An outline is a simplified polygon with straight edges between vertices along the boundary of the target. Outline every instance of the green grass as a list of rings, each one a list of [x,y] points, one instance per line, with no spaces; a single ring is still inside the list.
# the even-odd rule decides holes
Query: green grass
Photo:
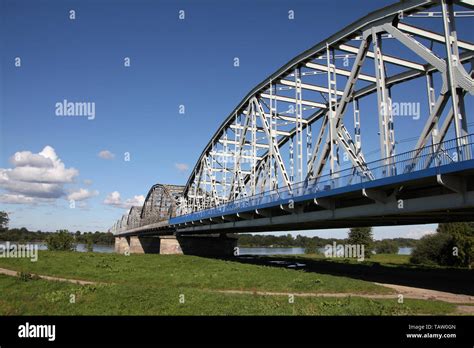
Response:
[[[235,262],[211,259],[193,256],[173,255],[159,255],[153,254],[139,255],[133,254],[129,256],[114,254],[39,251],[38,262],[32,262],[28,259],[18,259],[10,258],[0,259],[0,267],[24,272],[109,283],[123,284],[136,283],[159,287],[210,289],[260,290],[273,291],[314,292],[350,292],[373,293],[391,293],[389,289],[367,282],[337,276],[309,273],[293,270],[243,264]]]
[[[335,298],[304,298],[296,297],[294,303],[290,304],[287,296],[231,295],[190,288],[177,288],[136,285],[117,285],[81,286],[67,283],[41,280],[22,281],[16,278],[0,275],[0,289],[2,296],[0,300],[0,315],[151,315],[400,315],[423,314],[448,314],[454,310],[454,305],[436,301],[406,300],[400,305],[396,299],[375,300],[353,297],[339,299]],[[71,295],[75,295],[75,303],[70,303]],[[179,303],[180,295],[184,295],[184,303]]]
[[[288,296],[264,296],[253,294],[229,294],[216,291],[231,289],[243,290],[278,291],[287,293],[310,292],[346,292],[372,294],[377,293],[386,294],[392,291],[369,282],[343,277],[261,266],[189,256],[161,255],[132,255],[128,256],[111,254],[42,251],[39,255],[38,261],[33,263],[26,259],[0,259],[0,267],[26,272],[102,282],[108,284],[83,286],[69,283],[33,279],[25,281],[17,277],[0,275],[0,315],[205,315],[399,315],[422,314],[449,314],[455,310],[454,305],[442,302],[405,299],[404,304],[399,304],[396,298],[375,300],[357,297],[337,298],[295,297],[294,303],[289,303]],[[75,303],[70,303],[71,295],[75,295]],[[185,303],[180,303],[180,295],[184,295]]]

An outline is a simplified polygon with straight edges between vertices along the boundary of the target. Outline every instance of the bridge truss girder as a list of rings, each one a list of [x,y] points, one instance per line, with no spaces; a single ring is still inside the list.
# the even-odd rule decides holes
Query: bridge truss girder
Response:
[[[352,168],[354,174],[370,180],[374,179],[373,169],[366,160],[367,147],[360,136],[378,138],[380,157],[385,166],[383,175],[393,175],[392,159],[397,152],[396,129],[392,106],[392,90],[413,79],[426,78],[426,94],[420,93],[420,97],[428,100],[428,110],[419,138],[411,150],[420,150],[430,143],[434,152],[443,152],[437,144],[445,138],[449,131],[453,131],[458,142],[458,154],[465,157],[463,137],[469,132],[464,101],[465,96],[474,94],[472,67],[474,63],[474,43],[459,39],[455,26],[454,5],[471,9],[469,4],[462,0],[408,0],[381,9],[368,15],[301,54],[254,88],[232,112],[212,138],[202,153],[177,202],[177,216],[219,206],[246,197],[266,194],[278,190],[291,190],[300,182],[317,182],[322,176],[329,175],[336,181],[340,167]],[[441,6],[443,25],[441,34],[404,22],[406,16]],[[372,103],[377,113],[378,134],[365,133],[373,114],[366,105]],[[354,55],[353,62],[346,65],[337,60],[338,54],[343,56]],[[142,220],[153,205],[148,199],[141,211]],[[123,228],[122,218],[113,228]],[[347,111],[351,106],[353,119],[349,119]],[[388,52],[396,44],[401,49]],[[469,62],[472,66],[467,73],[465,66]],[[407,170],[416,166],[416,158]]]

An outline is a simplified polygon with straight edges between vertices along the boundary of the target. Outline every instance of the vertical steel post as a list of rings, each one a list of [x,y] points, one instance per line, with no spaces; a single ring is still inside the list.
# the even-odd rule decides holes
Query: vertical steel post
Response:
[[[306,165],[307,171],[310,166],[311,157],[312,151],[312,131],[311,124],[307,124],[306,129]]]
[[[360,116],[359,101],[357,98],[353,100],[353,108],[354,124],[354,128],[356,155],[360,152],[361,148],[361,144],[360,123]]]
[[[236,126],[234,134],[234,138],[235,142],[234,147],[234,161],[233,165],[234,169],[233,188],[233,192],[234,198],[233,196],[234,201],[237,197],[238,191],[238,168],[240,149],[240,117],[239,117],[236,112],[235,119],[235,124]]]
[[[274,136],[276,132],[273,127],[276,126],[276,115],[274,115],[275,109],[275,105],[276,101],[273,97],[273,90],[274,86],[273,85],[272,80],[270,80],[270,104],[269,113],[270,133],[272,138],[271,140],[274,140]],[[268,175],[269,189],[272,190],[273,188],[274,173],[273,158],[273,148],[274,147],[270,146],[270,138],[268,142],[269,143],[268,158],[269,163],[268,170]],[[276,92],[276,84],[275,86],[275,94]]]
[[[228,158],[227,160],[228,150],[228,140],[227,131],[224,131],[224,135],[223,158],[222,157],[223,163],[223,168],[222,179],[223,185],[222,183],[223,196],[224,204],[227,200],[228,195],[227,188],[227,166]]]
[[[294,71],[295,83],[295,89],[296,119],[295,118],[296,126],[296,173],[297,173],[296,177],[299,182],[303,181],[303,135],[302,118],[303,114],[302,101],[301,74],[301,70],[300,67],[296,67]]]
[[[289,180],[292,185],[294,182],[294,137],[291,137],[289,140],[289,157],[290,171]]]
[[[334,51],[327,42],[326,45],[327,75],[328,81],[328,107],[329,129],[330,155],[329,153],[330,161],[330,173],[332,178],[335,178],[335,174],[338,170],[339,161],[338,156],[337,135],[337,131],[336,127],[337,123],[336,117],[337,103],[337,85],[336,78],[337,80],[335,61]]]
[[[255,107],[256,106],[252,105],[251,112],[251,125],[252,129],[251,134],[251,159],[250,163],[251,167],[251,195],[255,195],[256,191],[256,153],[256,146],[257,138],[256,133],[257,129],[256,118],[256,113],[259,112]],[[261,116],[265,117],[265,115]]]
[[[457,87],[457,85],[454,70],[460,62],[459,57],[459,53],[457,41],[457,35],[455,25],[454,13],[452,1],[448,0],[441,0],[444,29],[445,43],[447,55],[448,71],[447,70],[449,89],[451,96],[452,105],[454,116],[455,132],[457,140],[457,144],[458,160],[465,160],[470,158],[470,154],[465,147],[467,140],[468,129],[463,96],[462,89]]]
[[[372,37],[374,52],[374,60],[376,76],[377,92],[377,96],[379,120],[381,158],[386,159],[384,160],[385,168],[383,174],[388,176],[392,175],[392,166],[394,151],[394,138],[392,138],[393,134],[393,122],[389,121],[392,119],[392,111],[391,102],[385,81],[385,70],[382,53],[382,43],[381,34],[372,29]]]

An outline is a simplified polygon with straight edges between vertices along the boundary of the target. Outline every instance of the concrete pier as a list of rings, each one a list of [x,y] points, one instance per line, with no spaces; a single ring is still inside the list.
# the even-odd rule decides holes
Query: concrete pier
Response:
[[[164,254],[181,254],[203,256],[227,257],[234,255],[234,251],[237,246],[237,238],[224,235],[176,236],[117,236],[115,239],[115,252],[122,254],[130,253],[131,254],[155,253]]]

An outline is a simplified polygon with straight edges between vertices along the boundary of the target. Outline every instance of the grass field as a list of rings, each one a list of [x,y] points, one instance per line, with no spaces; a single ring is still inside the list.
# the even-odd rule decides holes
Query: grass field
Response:
[[[372,299],[356,297],[337,298],[325,297],[295,297],[294,303],[290,303],[288,294],[309,293],[393,294],[392,290],[364,281],[345,277],[299,271],[190,256],[174,255],[125,255],[90,253],[40,251],[38,261],[34,263],[26,259],[0,258],[0,267],[23,272],[100,282],[105,284],[83,286],[69,283],[33,279],[27,280],[5,275],[0,275],[0,315],[28,315],[35,314],[58,315],[127,315],[131,314],[144,315],[395,315],[418,314],[448,314],[454,311],[454,305],[442,302],[405,299],[403,304],[398,303],[395,295],[393,299]],[[284,292],[279,296],[263,296],[251,293],[257,291]],[[246,294],[222,293],[221,290],[234,290],[251,291]]]

